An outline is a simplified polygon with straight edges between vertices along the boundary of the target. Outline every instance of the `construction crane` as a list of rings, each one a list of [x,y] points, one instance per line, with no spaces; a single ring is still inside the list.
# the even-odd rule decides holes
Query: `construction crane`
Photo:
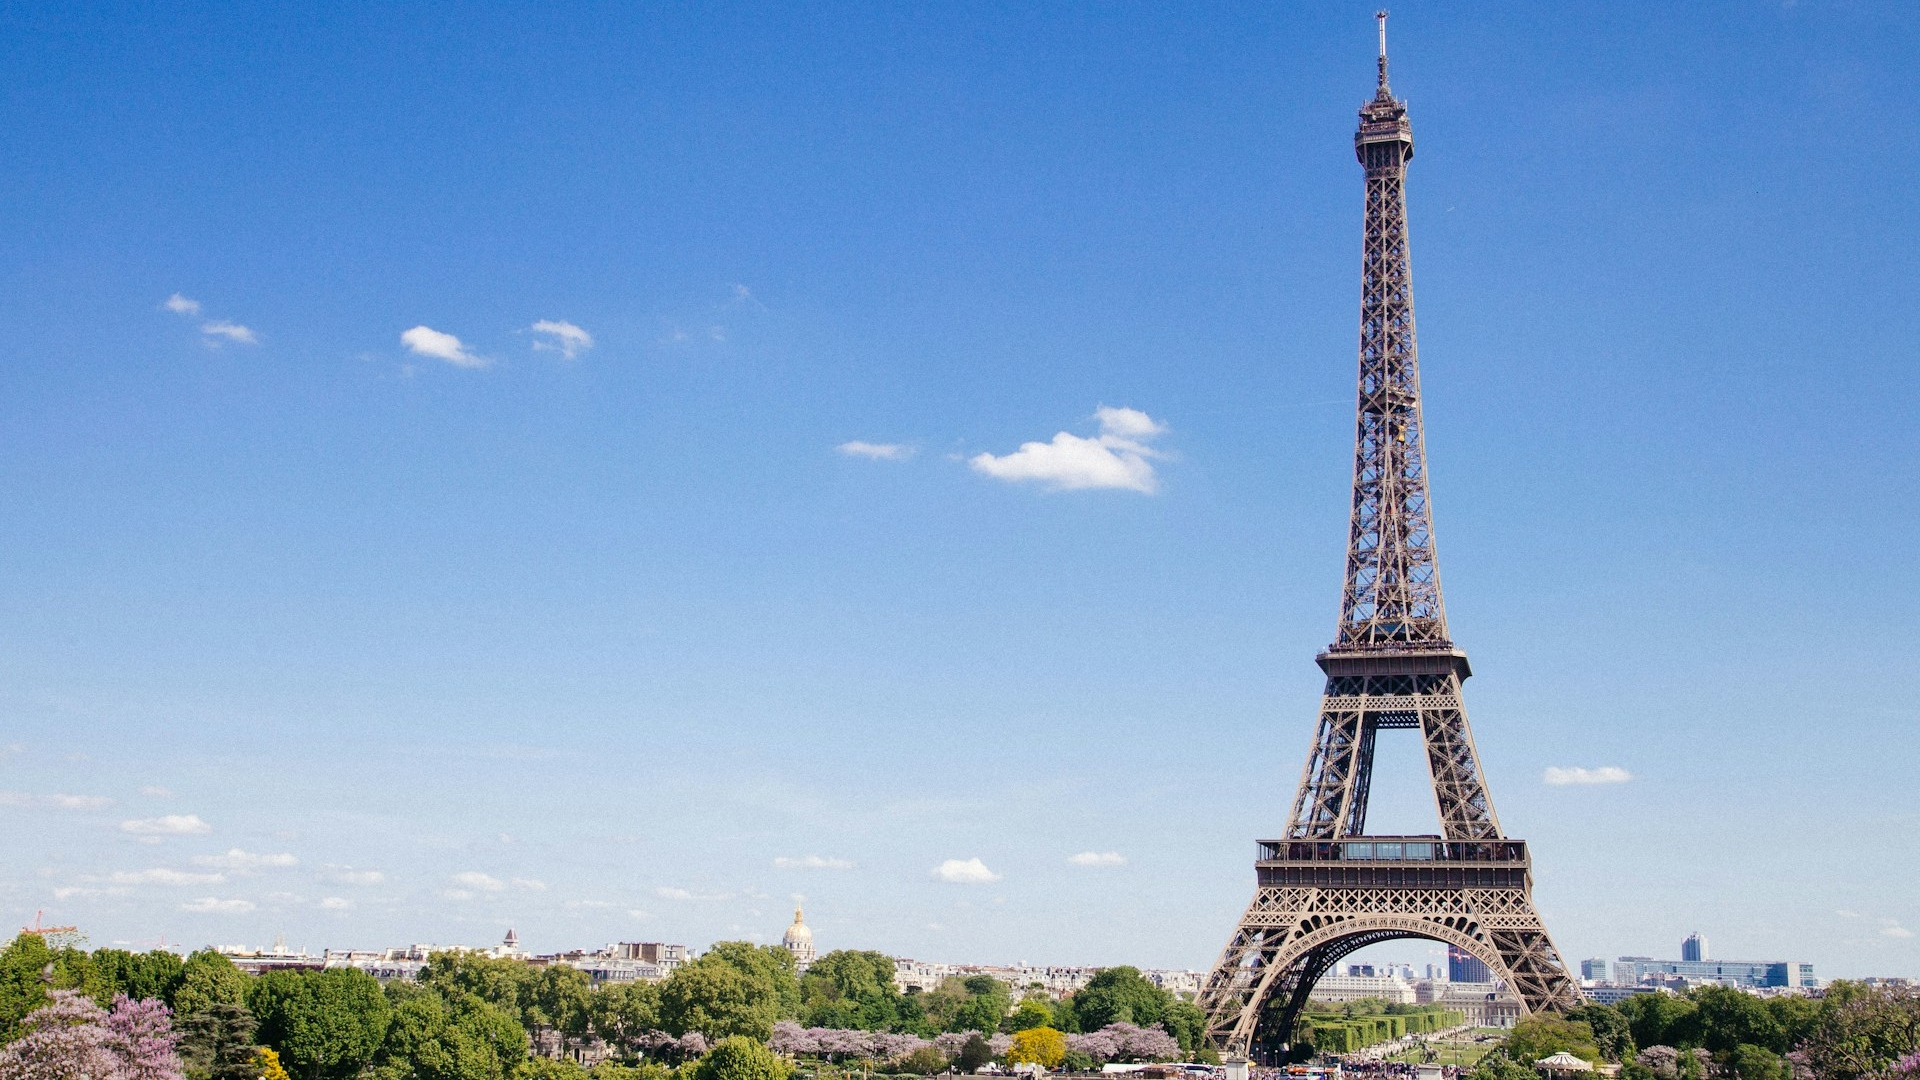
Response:
[[[39,936],[50,948],[63,948],[77,944],[82,939],[77,926],[48,926],[43,923],[44,910],[37,910],[33,925],[21,927],[21,933]]]

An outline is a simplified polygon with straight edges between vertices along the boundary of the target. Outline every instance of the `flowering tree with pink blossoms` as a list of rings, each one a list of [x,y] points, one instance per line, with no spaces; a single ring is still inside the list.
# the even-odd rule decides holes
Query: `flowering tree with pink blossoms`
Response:
[[[1179,1042],[1158,1025],[1144,1028],[1126,1022],[1115,1022],[1091,1033],[1068,1035],[1068,1050],[1085,1054],[1099,1063],[1116,1062],[1171,1061],[1180,1056]]]
[[[10,1080],[183,1080],[179,1059],[175,1053],[170,1011],[157,1000],[132,1001],[123,995],[116,997],[112,1012],[105,1011],[79,991],[54,990],[49,1004],[27,1015],[22,1022],[27,1034],[0,1050],[0,1075]]]

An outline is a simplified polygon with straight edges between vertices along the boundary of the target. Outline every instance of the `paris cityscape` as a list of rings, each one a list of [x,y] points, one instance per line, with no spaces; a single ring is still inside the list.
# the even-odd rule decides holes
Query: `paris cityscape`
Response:
[[[1920,416],[1911,398],[1914,146],[1902,101],[1920,75],[1920,14],[1787,4],[1269,8],[462,5],[458,10],[25,5],[0,11],[17,154],[0,169],[15,355],[0,370],[3,520],[0,894],[22,923],[0,951],[0,1080],[781,1080],[1137,1074],[1145,1080],[1920,1080],[1920,860],[1908,791],[1920,741],[1912,704],[1876,690],[1907,651],[1857,639],[1919,584],[1902,557]]]

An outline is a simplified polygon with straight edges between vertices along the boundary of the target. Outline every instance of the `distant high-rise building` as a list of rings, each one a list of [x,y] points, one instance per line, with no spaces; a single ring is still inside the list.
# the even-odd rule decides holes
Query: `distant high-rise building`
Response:
[[[1688,962],[1703,962],[1710,959],[1707,939],[1699,933],[1695,932],[1688,936],[1682,944],[1682,960]]]
[[[1580,968],[1580,976],[1583,981],[1590,981],[1597,982],[1606,981],[1608,974],[1608,961],[1602,958],[1592,958],[1581,961]]]
[[[1454,946],[1448,946],[1448,977],[1450,982],[1483,983],[1493,981],[1485,962]]]

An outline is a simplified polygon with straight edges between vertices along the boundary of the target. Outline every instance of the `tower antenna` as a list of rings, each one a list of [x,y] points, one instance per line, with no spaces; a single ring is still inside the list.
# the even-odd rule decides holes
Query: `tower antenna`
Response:
[[[1387,22],[1389,12],[1383,9],[1376,12],[1379,45],[1378,62],[1378,89],[1383,94],[1388,93]]]

